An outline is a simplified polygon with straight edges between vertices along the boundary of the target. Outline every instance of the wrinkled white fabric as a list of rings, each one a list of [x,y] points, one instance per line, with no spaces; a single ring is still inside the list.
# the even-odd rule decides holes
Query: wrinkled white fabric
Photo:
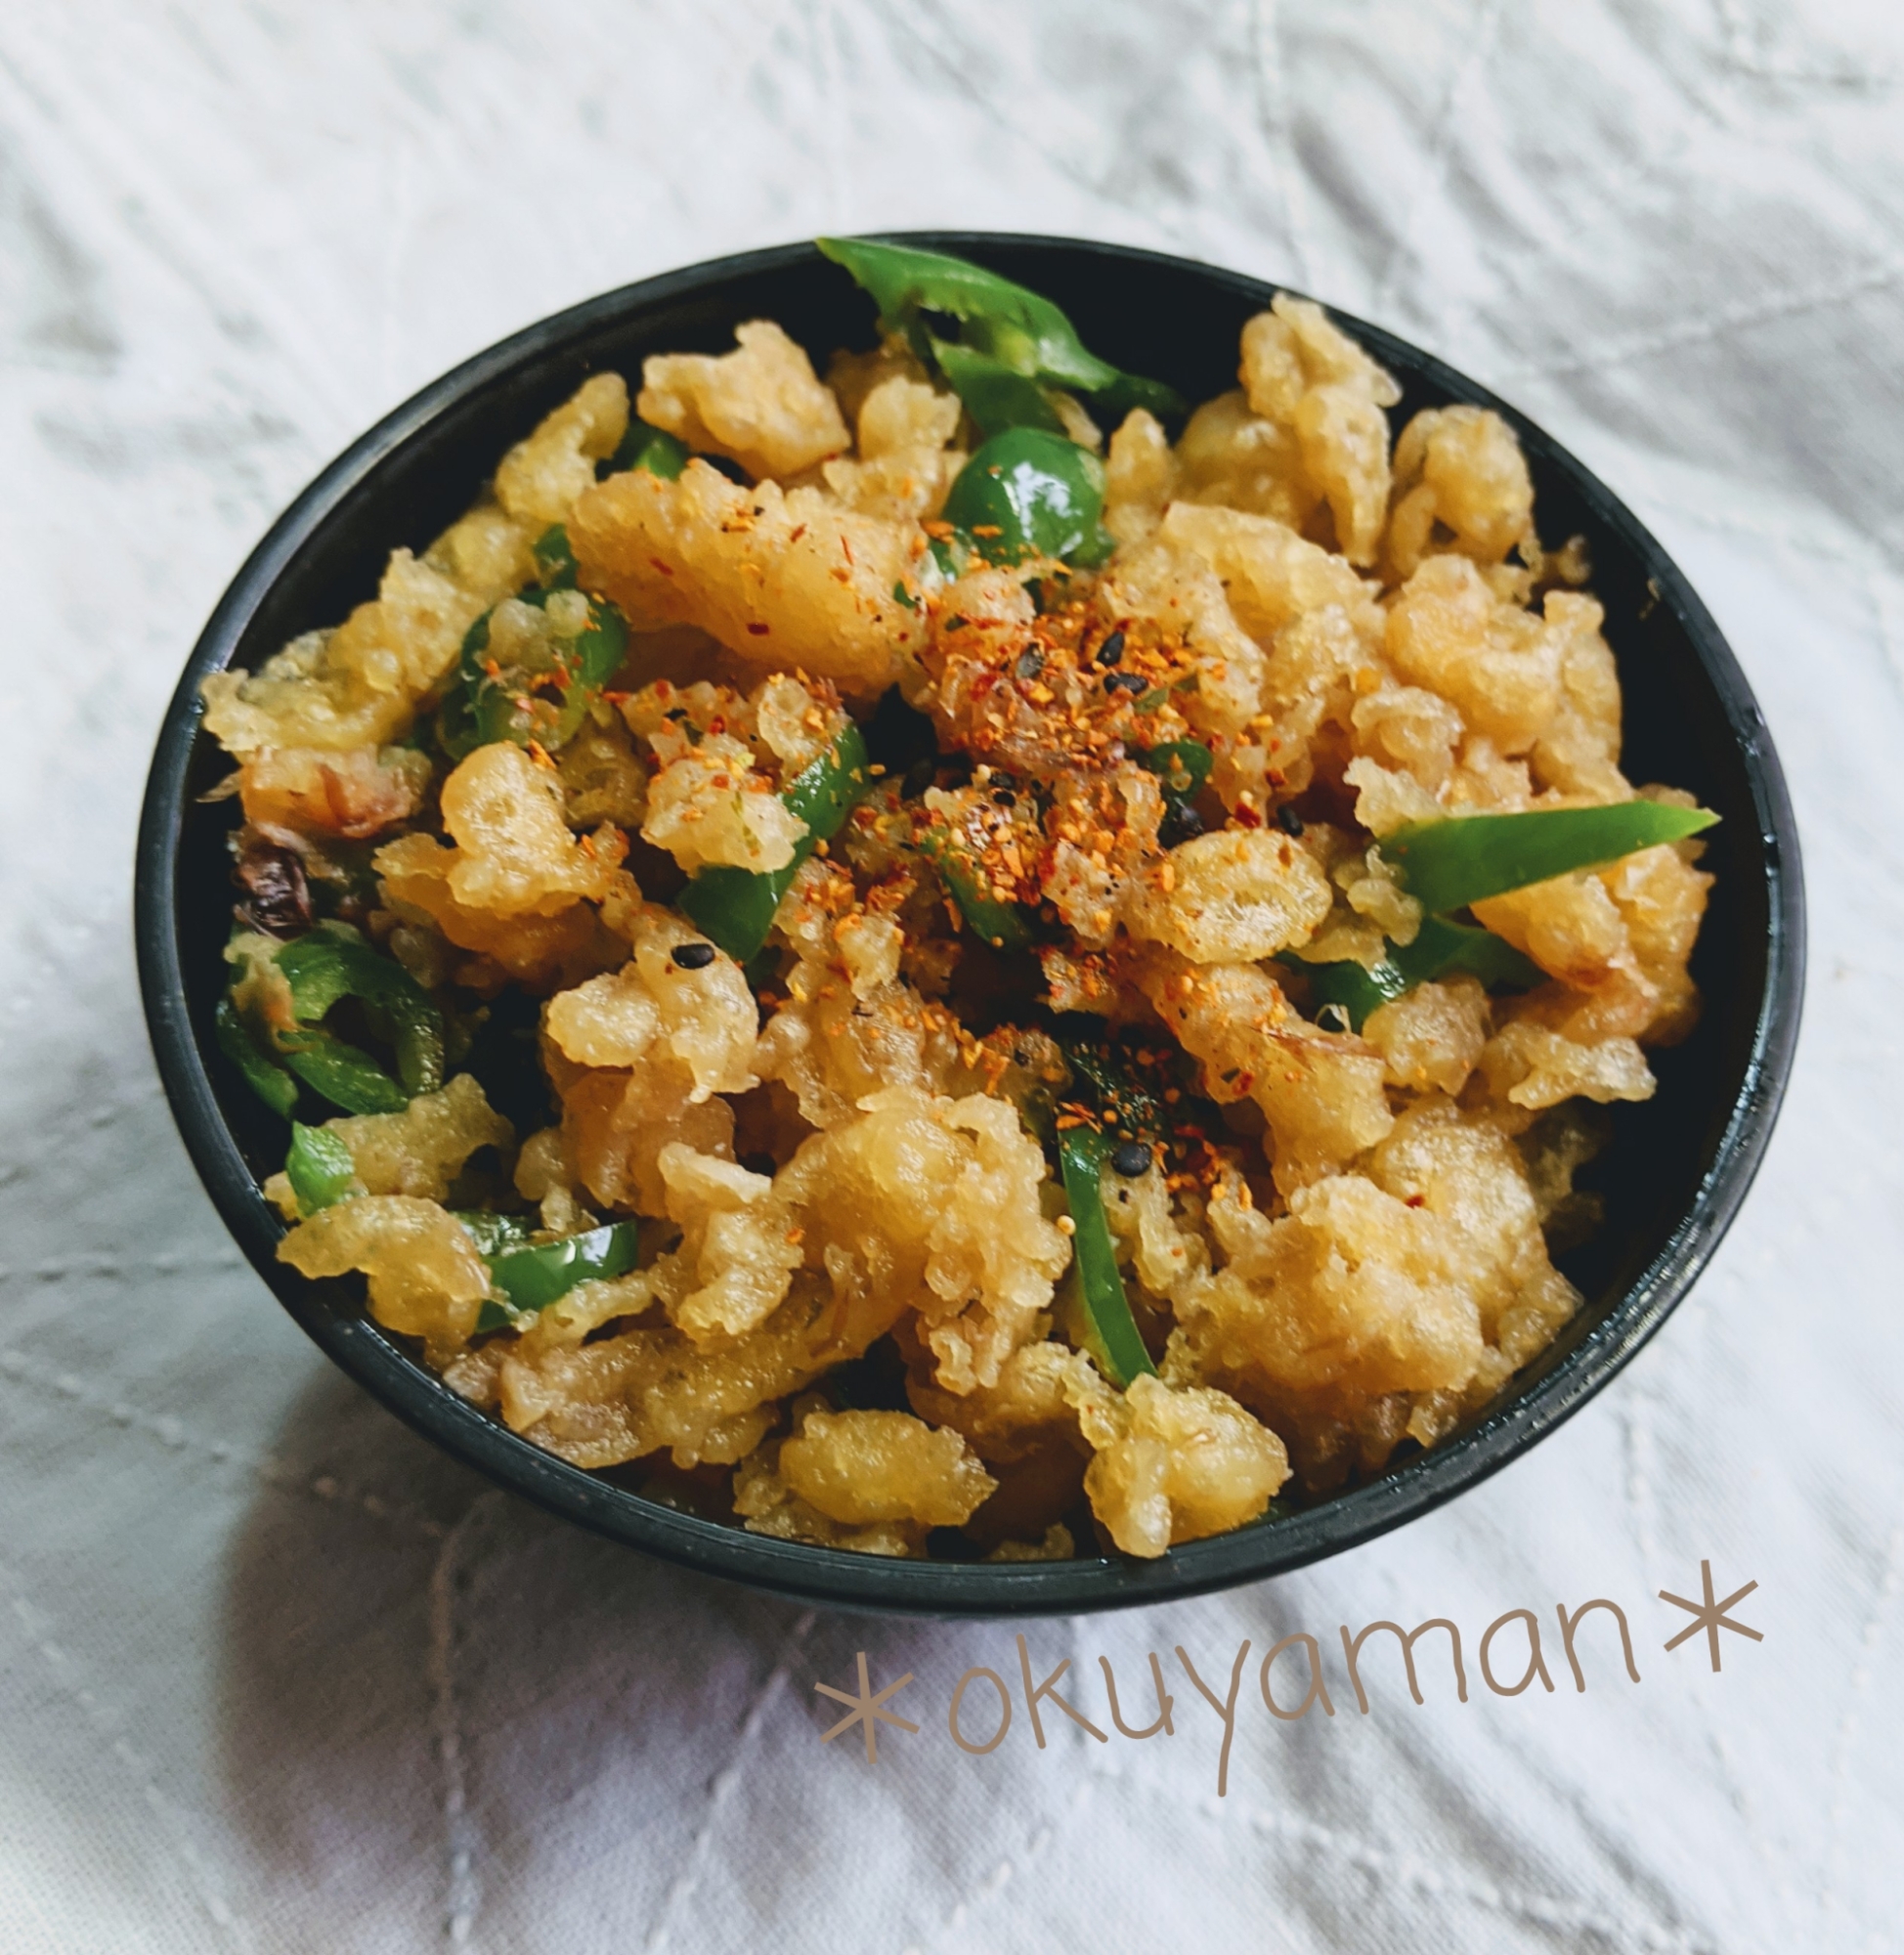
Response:
[[[0,1947],[14,1951],[582,1951],[1165,1949],[1190,1943],[1285,1950],[1875,1949],[1896,1946],[1904,1654],[1898,1102],[1904,953],[1904,16],[1879,0],[1098,0],[619,4],[15,0],[0,27],[0,528],[10,741],[0,776]],[[235,1255],[173,1135],[139,1020],[128,928],[132,828],[151,738],[192,638],[251,542],[320,464],[398,399],[502,332],[602,287],[713,254],[816,232],[929,224],[1065,232],[1160,245],[1285,281],[1414,337],[1522,405],[1602,472],[1673,549],[1739,650],[1789,767],[1807,849],[1813,975],[1798,1072],[1761,1181],[1709,1276],[1628,1372],[1553,1439],[1453,1506],[1355,1553],[1260,1587],[1138,1615],[1027,1625],[1031,1659],[1102,1726],[1101,1652],[1115,1659],[1127,1722],[1150,1721],[1146,1650],[1167,1664],[1176,1735],[1100,1745],[1046,1705],[1042,1752],[1023,1709],[995,1753],[958,1752],[943,1724],[953,1681],[972,1665],[1018,1680],[1012,1628],[861,1621],[806,1612],[658,1567],[541,1516],[437,1456],[325,1366]],[[1629,1610],[1643,1682],[1627,1684],[1595,1635],[1580,1696],[1548,1630],[1556,1692],[1494,1697],[1474,1669],[1479,1630],[1501,1611],[1603,1594]],[[1245,1668],[1226,1799],[1214,1797],[1220,1723],[1170,1654],[1179,1642],[1221,1695],[1235,1652],[1300,1629],[1323,1640],[1337,1715],[1275,1723]],[[1424,1637],[1422,1709],[1373,1638],[1367,1717],[1345,1686],[1336,1625],[1450,1616],[1468,1638],[1469,1703]],[[1765,1640],[1662,1649],[1705,1559]],[[819,1743],[860,1651],[921,1731]],[[997,1700],[981,1678],[961,1715],[982,1739]]]

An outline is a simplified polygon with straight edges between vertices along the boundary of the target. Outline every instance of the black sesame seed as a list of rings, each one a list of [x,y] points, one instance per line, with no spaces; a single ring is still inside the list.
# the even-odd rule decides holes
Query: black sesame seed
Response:
[[[1159,840],[1165,847],[1173,847],[1184,842],[1194,839],[1204,832],[1204,822],[1194,808],[1185,804],[1176,804],[1169,807],[1160,825]]]
[[[1008,808],[1014,807],[1017,803],[1017,795],[1010,789],[1001,788],[993,791],[992,800],[996,805]]]
[[[1043,651],[1035,646],[1026,649],[1017,658],[1015,669],[1016,674],[1020,679],[1035,678],[1042,670],[1045,661]]]
[[[673,947],[671,953],[673,963],[682,969],[693,970],[704,969],[714,963],[717,954],[714,945],[705,940],[697,940],[679,944]]]
[[[1119,691],[1142,692],[1147,688],[1147,681],[1141,674],[1122,672],[1112,672],[1103,678],[1104,691],[1114,694]]]
[[[1117,665],[1124,651],[1126,640],[1125,633],[1120,629],[1108,634],[1100,646],[1096,656],[1096,663],[1102,667],[1113,667]]]
[[[1287,834],[1293,837],[1299,837],[1304,833],[1305,825],[1302,818],[1292,804],[1285,804],[1277,810],[1276,818],[1279,827]]]
[[[1112,1153],[1111,1164],[1117,1175],[1133,1179],[1148,1171],[1152,1163],[1151,1150],[1141,1142],[1132,1141],[1121,1144]]]

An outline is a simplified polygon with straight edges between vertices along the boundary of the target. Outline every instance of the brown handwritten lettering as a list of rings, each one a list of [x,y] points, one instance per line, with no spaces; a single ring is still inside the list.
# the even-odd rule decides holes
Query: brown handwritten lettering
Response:
[[[1319,1645],[1315,1637],[1305,1632],[1296,1632],[1279,1640],[1264,1659],[1260,1676],[1261,1690],[1267,1706],[1277,1718],[1288,1721],[1299,1720],[1315,1703],[1320,1701],[1327,1716],[1336,1715],[1325,1685]],[[1298,1643],[1306,1647],[1310,1671],[1310,1687],[1300,1706],[1295,1711],[1285,1711],[1277,1705],[1272,1690],[1271,1673],[1274,1662],[1282,1651]]]
[[[1618,1604],[1607,1598],[1593,1598],[1584,1603],[1570,1617],[1564,1604],[1556,1604],[1566,1655],[1573,1672],[1578,1691],[1584,1693],[1586,1686],[1583,1671],[1575,1650],[1575,1633],[1579,1623],[1590,1610],[1603,1609],[1612,1613],[1618,1623],[1626,1671],[1632,1682],[1642,1681],[1635,1665],[1626,1618]]]
[[[1349,1671],[1362,1713],[1368,1714],[1370,1706],[1359,1673],[1358,1659],[1363,1639],[1378,1630],[1388,1630],[1402,1643],[1409,1690],[1415,1704],[1420,1707],[1425,1701],[1419,1686],[1413,1656],[1413,1642],[1430,1629],[1441,1628],[1447,1629],[1450,1637],[1458,1699],[1463,1703],[1468,1701],[1458,1628],[1449,1619],[1428,1619],[1411,1631],[1405,1631],[1395,1622],[1379,1621],[1365,1626],[1352,1640],[1346,1625],[1339,1626]]]
[[[1224,1735],[1220,1754],[1217,1787],[1219,1799],[1227,1796],[1227,1774],[1233,1734],[1236,1697],[1244,1663],[1251,1645],[1246,1638],[1239,1647],[1233,1665],[1227,1700],[1219,1700],[1199,1676],[1183,1646],[1176,1646],[1176,1653],[1194,1685],[1224,1721]]]
[[[1065,1715],[1101,1743],[1108,1743],[1107,1736],[1057,1692],[1055,1686],[1070,1665],[1070,1659],[1063,1660],[1042,1684],[1033,1687],[1026,1639],[1020,1632],[1017,1640],[1026,1700],[1038,1748],[1043,1750],[1047,1743],[1038,1710],[1039,1700],[1047,1697]]]
[[[1536,1674],[1545,1690],[1551,1693],[1554,1687],[1543,1661],[1537,1619],[1530,1609],[1520,1608],[1508,1611],[1492,1623],[1484,1633],[1480,1646],[1479,1662],[1484,1678],[1491,1690],[1502,1696],[1515,1696],[1528,1689]],[[1490,1662],[1490,1648],[1493,1638],[1505,1625],[1516,1621],[1525,1621],[1530,1648],[1528,1664],[1520,1680],[1511,1686],[1501,1684],[1493,1674]]]
[[[1013,1718],[1013,1705],[1006,1683],[996,1673],[986,1668],[979,1667],[969,1670],[961,1675],[954,1689],[948,1714],[948,1726],[955,1743],[964,1751],[974,1756],[982,1756],[996,1749],[1009,1731]],[[960,1722],[960,1710],[965,1690],[974,1679],[981,1677],[989,1680],[999,1694],[1002,1710],[1001,1722],[990,1741],[976,1745],[963,1737]]]
[[[1104,1674],[1112,1723],[1119,1733],[1129,1738],[1141,1740],[1154,1736],[1160,1731],[1167,1735],[1175,1735],[1171,1716],[1174,1700],[1165,1690],[1159,1661],[1154,1653],[1148,1653],[1148,1662],[1152,1673],[1158,1706],[1158,1717],[1146,1729],[1136,1730],[1126,1725],[1121,1716],[1112,1668],[1108,1658],[1101,1656],[1099,1660]]]

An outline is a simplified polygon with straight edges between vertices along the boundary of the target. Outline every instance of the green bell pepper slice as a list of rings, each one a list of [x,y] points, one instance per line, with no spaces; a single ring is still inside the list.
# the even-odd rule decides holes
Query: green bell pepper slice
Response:
[[[532,546],[532,556],[536,566],[539,583],[544,590],[577,587],[579,573],[565,525],[557,522],[543,532]]]
[[[1076,1326],[1078,1340],[1115,1388],[1126,1389],[1138,1375],[1157,1372],[1139,1333],[1116,1260],[1102,1195],[1101,1176],[1110,1146],[1103,1135],[1083,1125],[1060,1133],[1058,1140],[1060,1174],[1073,1225],[1073,1298],[1078,1306]]]
[[[934,864],[967,925],[996,950],[1020,950],[1029,946],[1033,936],[1022,905],[994,897],[978,868],[943,830],[933,830],[921,841],[920,849]]]
[[[453,1216],[472,1238],[480,1254],[487,1259],[529,1245],[534,1239],[530,1222],[522,1216],[487,1210],[451,1210]]]
[[[1104,465],[1096,456],[1060,435],[1040,428],[1017,427],[991,437],[971,456],[952,485],[942,510],[942,519],[974,539],[974,546],[990,561],[1016,561],[1034,555],[1060,558],[1088,567],[1103,561],[1116,545],[1102,522],[1105,484]]]
[[[214,1010],[214,1034],[221,1051],[235,1064],[254,1094],[278,1116],[288,1118],[297,1105],[298,1082],[285,1068],[267,1057],[253,1037],[230,997],[222,997]]]
[[[584,1282],[620,1278],[635,1266],[638,1244],[637,1227],[633,1221],[621,1221],[552,1242],[539,1243],[510,1238],[510,1231],[490,1226],[513,1219],[457,1214],[457,1219],[470,1231],[505,1302],[485,1301],[475,1325],[478,1332],[509,1326],[522,1316],[542,1311]]]
[[[251,1024],[228,995],[214,1015],[218,1041],[265,1105],[286,1118],[296,1107],[298,1080],[349,1113],[401,1111],[415,1095],[437,1089],[444,1077],[445,1028],[441,1011],[402,966],[376,953],[350,926],[331,921],[280,947],[272,958],[289,989],[290,1024],[266,1026]],[[372,1030],[391,1042],[400,1077],[394,1079],[369,1055],[325,1028],[321,1021],[345,997],[357,998]]]
[[[723,863],[701,868],[677,899],[677,906],[721,949],[741,965],[749,964],[764,945],[774,915],[797,872],[821,841],[831,840],[872,782],[864,738],[856,723],[848,719],[832,744],[795,777],[780,796],[785,805],[806,824],[807,833],[795,845],[792,861],[779,869],[757,873]]]
[[[1352,1029],[1360,1033],[1371,1013],[1422,983],[1457,974],[1473,975],[1488,988],[1530,988],[1543,981],[1546,974],[1511,944],[1489,931],[1433,916],[1425,918],[1414,940],[1405,947],[1389,943],[1386,955],[1372,970],[1353,960],[1312,964],[1290,956],[1278,961],[1309,978],[1313,1003],[1317,1008],[1335,1005],[1346,1013]]]
[[[1452,911],[1554,877],[1610,863],[1637,850],[1687,838],[1712,826],[1720,818],[1709,811],[1639,800],[1608,805],[1457,817],[1406,824],[1379,841],[1382,859],[1397,871],[1408,892],[1431,914]]]
[[[312,1127],[293,1121],[292,1139],[284,1169],[301,1215],[308,1217],[361,1191],[349,1148],[339,1136],[324,1127]]]
[[[1064,422],[1038,382],[974,348],[929,335],[928,341],[933,359],[983,437],[990,437],[1010,428],[1030,427],[1065,437]]]
[[[932,358],[945,341],[932,332],[928,315],[947,316],[960,321],[959,351],[976,357],[940,369],[982,427],[979,406],[994,409],[1002,398],[999,374],[1012,373],[1031,383],[1045,413],[1052,413],[1041,389],[1054,386],[1100,398],[1113,413],[1141,406],[1162,416],[1182,413],[1184,399],[1163,383],[1129,374],[1089,353],[1064,311],[1047,298],[963,258],[868,238],[821,238],[815,241],[824,255],[841,266],[874,298],[883,330],[905,333],[922,361]],[[1019,393],[1020,403],[1031,412],[1031,396]]]
[[[1167,796],[1186,801],[1192,799],[1208,781],[1214,766],[1214,755],[1210,749],[1199,742],[1186,740],[1166,743],[1135,753],[1134,757],[1143,766],[1158,775]]]
[[[464,636],[459,662],[459,684],[445,701],[438,719],[439,737],[452,759],[460,760],[478,746],[508,740],[523,746],[534,740],[550,753],[564,747],[580,728],[591,705],[627,656],[628,637],[626,621],[612,601],[589,597],[587,626],[571,640],[553,640],[552,664],[539,671],[511,668],[491,673],[489,655],[492,610],[475,620]],[[536,545],[539,564],[552,581],[518,593],[517,601],[544,610],[554,590],[573,587],[574,559],[567,552],[566,532],[556,525]]]
[[[597,478],[641,468],[660,478],[671,480],[678,478],[690,456],[687,446],[673,435],[631,416],[625,436],[611,456],[597,465]]]
[[[338,922],[325,922],[279,949],[275,960],[290,988],[300,1046],[284,1050],[284,1061],[322,1092],[325,1084],[299,1065],[299,1059],[320,1052],[341,1076],[360,1061],[396,1096],[394,1105],[379,1091],[383,1104],[359,1107],[340,1097],[336,1103],[353,1112],[400,1110],[412,1097],[440,1089],[445,1073],[445,1026],[441,1010],[403,966],[373,950],[353,929]],[[321,1021],[346,996],[360,1001],[374,1031],[392,1043],[400,1085],[365,1055],[322,1029]]]

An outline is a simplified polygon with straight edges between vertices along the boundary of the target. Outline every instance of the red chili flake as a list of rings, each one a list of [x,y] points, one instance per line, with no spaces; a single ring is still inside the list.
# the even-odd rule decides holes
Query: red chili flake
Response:
[[[804,523],[801,523],[791,532],[788,540],[790,543],[798,543],[806,532],[808,526]]]
[[[666,577],[672,578],[675,573],[670,565],[657,557],[651,556],[649,560],[652,567]]]
[[[843,551],[849,565],[856,565],[849,540],[846,536],[843,535],[841,539]]]
[[[1263,828],[1263,818],[1256,808],[1247,803],[1240,803],[1233,812],[1233,818],[1240,827],[1251,830]]]
[[[751,635],[762,636],[770,633],[770,627],[766,623],[750,621],[745,628]]]
[[[1415,1194],[1406,1197],[1406,1205],[1410,1208],[1420,1208],[1425,1206],[1425,1196],[1419,1194]]]

